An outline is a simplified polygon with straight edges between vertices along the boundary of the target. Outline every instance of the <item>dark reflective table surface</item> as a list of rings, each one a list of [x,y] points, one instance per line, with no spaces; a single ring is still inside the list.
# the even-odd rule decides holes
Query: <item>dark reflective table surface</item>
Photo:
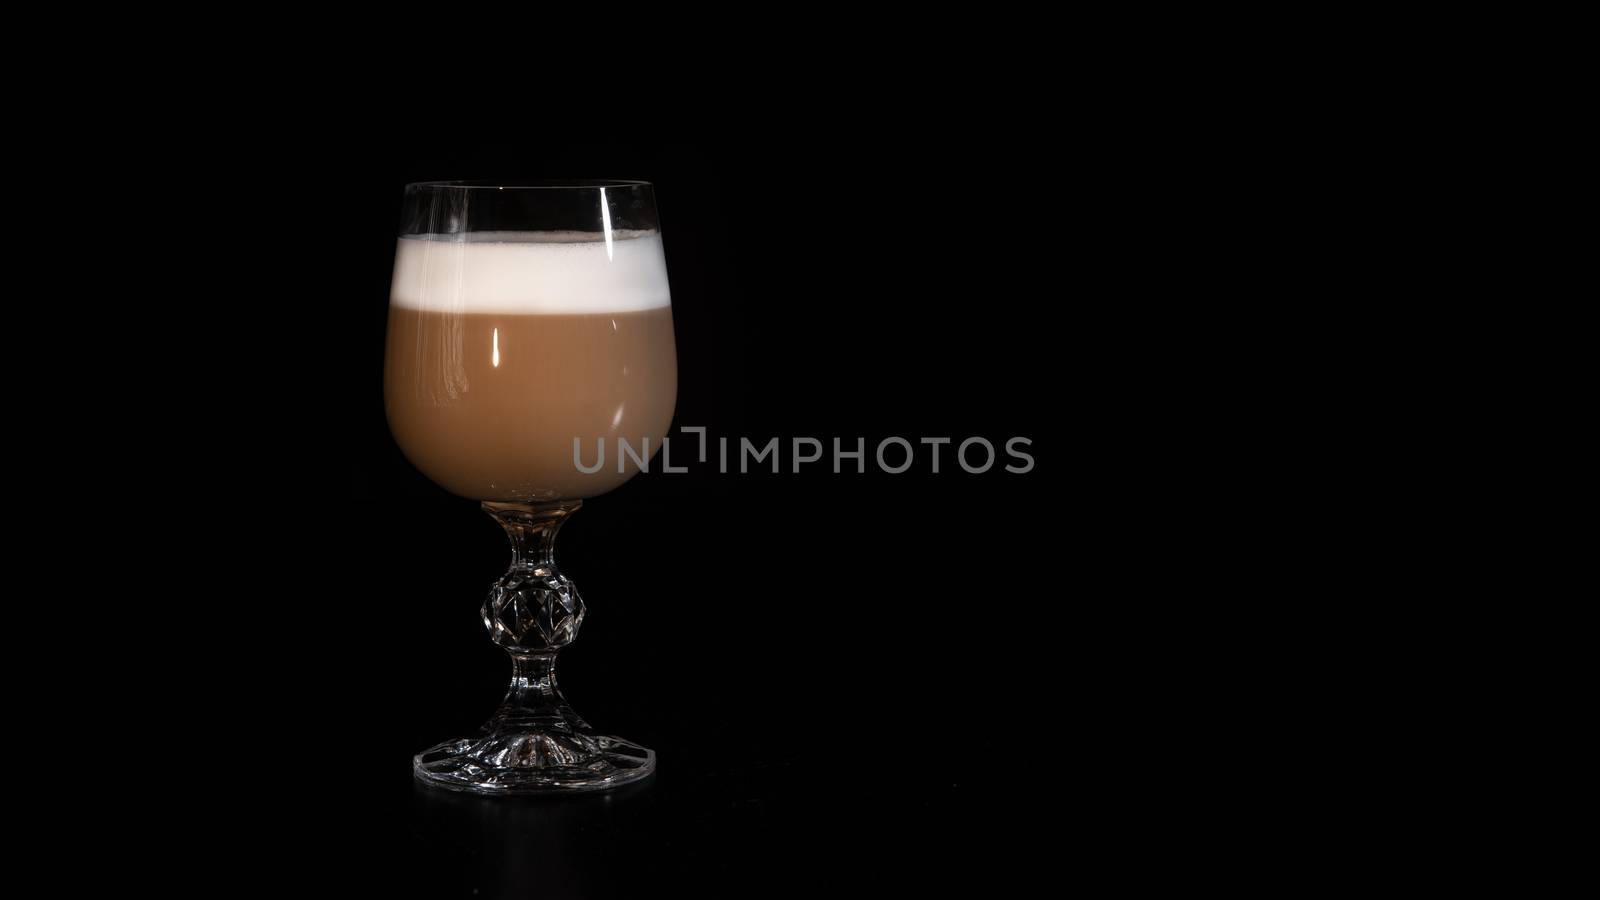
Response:
[[[1059,822],[1033,822],[1046,794],[1025,789],[1001,794],[984,788],[978,770],[968,785],[914,764],[905,766],[897,779],[870,788],[845,784],[843,771],[809,770],[794,760],[723,769],[668,757],[654,778],[612,792],[570,797],[483,797],[446,791],[396,777],[320,806],[343,811],[318,825],[329,830],[330,852],[314,870],[320,882],[369,896],[442,897],[602,897],[697,891],[709,896],[773,896],[833,889],[844,883],[901,890],[923,885],[938,892],[1022,889],[1035,868],[1065,849]]]

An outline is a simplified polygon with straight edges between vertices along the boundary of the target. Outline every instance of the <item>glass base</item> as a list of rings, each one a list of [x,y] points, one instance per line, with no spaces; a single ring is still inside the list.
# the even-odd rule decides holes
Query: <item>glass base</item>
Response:
[[[414,757],[414,774],[419,780],[446,789],[485,794],[554,794],[604,790],[643,780],[655,770],[655,752],[616,737],[581,733],[558,727],[496,733],[437,744]]]

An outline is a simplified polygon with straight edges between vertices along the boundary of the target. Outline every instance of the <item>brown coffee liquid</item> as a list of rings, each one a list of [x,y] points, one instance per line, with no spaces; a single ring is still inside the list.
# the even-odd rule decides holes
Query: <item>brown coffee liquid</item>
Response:
[[[457,495],[480,500],[546,500],[588,498],[615,488],[639,470],[631,457],[623,455],[619,473],[617,439],[626,440],[642,458],[645,438],[651,455],[659,451],[675,409],[676,363],[671,307],[599,314],[452,313],[395,305],[390,308],[385,381],[386,408],[391,431],[405,455],[423,474]],[[592,469],[598,457],[597,439],[604,439],[604,466],[585,475],[574,463],[574,437],[580,441],[581,462]]]

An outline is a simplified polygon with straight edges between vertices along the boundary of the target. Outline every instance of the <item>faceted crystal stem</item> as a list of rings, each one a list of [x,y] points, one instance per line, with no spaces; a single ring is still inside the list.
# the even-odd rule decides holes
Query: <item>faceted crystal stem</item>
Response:
[[[555,569],[555,533],[560,532],[567,517],[582,508],[583,500],[567,500],[554,503],[500,503],[485,501],[482,508],[506,529],[506,534],[510,539],[510,568],[515,569]]]
[[[528,654],[512,653],[513,673],[510,686],[489,727],[496,729],[555,726],[581,730],[589,727],[572,709],[560,692],[555,679],[556,651]]]
[[[560,574],[553,560],[554,538],[567,517],[581,507],[581,500],[541,504],[485,502],[481,506],[504,527],[512,543],[513,559],[509,570],[493,586],[483,606],[483,619],[492,639],[515,657],[520,653],[558,650],[575,639],[584,614],[583,602],[570,581]]]
[[[485,502],[482,507],[504,527],[512,544],[513,559],[508,572],[492,587],[483,609],[484,621],[494,641],[509,652],[514,670],[508,691],[489,728],[555,725],[587,728],[562,697],[555,681],[555,663],[558,650],[575,639],[584,614],[582,601],[572,583],[558,572],[553,557],[555,537],[566,517],[581,507],[581,500],[537,505]]]
[[[529,504],[485,501],[482,508],[500,523],[510,538],[513,554],[512,569],[548,570],[538,574],[547,574],[554,569],[553,552],[556,535],[567,516],[582,507],[581,499],[543,504]]]

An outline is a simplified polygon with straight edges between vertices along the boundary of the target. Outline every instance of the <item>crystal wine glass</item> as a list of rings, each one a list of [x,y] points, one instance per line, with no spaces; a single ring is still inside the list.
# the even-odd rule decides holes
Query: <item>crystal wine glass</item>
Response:
[[[622,485],[661,447],[676,405],[676,360],[667,276],[652,187],[644,181],[430,182],[407,185],[391,291],[385,372],[385,404],[391,431],[406,457],[425,475],[454,494],[475,500],[506,529],[512,544],[511,568],[491,587],[481,615],[492,639],[512,656],[512,682],[502,704],[478,735],[440,743],[414,757],[417,778],[447,788],[484,793],[570,792],[605,789],[645,778],[654,770],[655,753],[628,741],[597,733],[572,710],[555,684],[556,653],[575,638],[586,611],[575,587],[558,570],[551,554],[557,530],[584,500]]]

